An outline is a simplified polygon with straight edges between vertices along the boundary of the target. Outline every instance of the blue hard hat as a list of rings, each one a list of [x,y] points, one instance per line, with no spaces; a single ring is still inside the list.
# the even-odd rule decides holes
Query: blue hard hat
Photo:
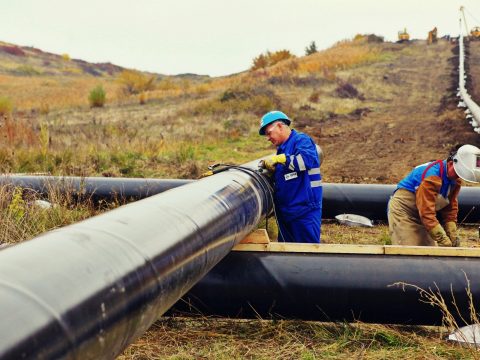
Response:
[[[286,125],[290,125],[291,121],[288,117],[287,115],[280,111],[271,111],[267,113],[261,118],[259,133],[261,135],[265,135],[265,128],[270,124],[276,121],[281,121],[285,123]]]

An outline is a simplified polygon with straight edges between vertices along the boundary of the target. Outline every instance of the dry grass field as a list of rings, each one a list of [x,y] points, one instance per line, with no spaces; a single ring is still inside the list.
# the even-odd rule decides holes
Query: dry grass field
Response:
[[[428,47],[424,41],[399,44],[370,42],[360,36],[355,41],[344,41],[326,50],[309,56],[288,59],[270,67],[219,78],[199,77],[192,75],[170,77],[140,73],[144,80],[153,77],[152,87],[139,91],[126,89],[127,84],[121,75],[125,69],[106,64],[94,65],[29,48],[16,49],[12,44],[0,43],[0,165],[2,173],[45,173],[55,175],[179,178],[198,178],[209,164],[217,162],[240,164],[273,152],[271,145],[257,133],[260,115],[272,109],[281,109],[293,117],[293,127],[313,135],[326,154],[322,172],[325,182],[396,183],[415,165],[436,158],[444,158],[451,146],[457,143],[480,145],[479,140],[455,105],[454,46],[445,40]],[[478,358],[476,351],[447,343],[444,339],[449,329],[441,327],[410,327],[338,323],[324,323],[261,319],[245,321],[203,318],[165,318],[156,323],[144,336],[125,350],[119,359],[312,359],[335,358],[390,359],[455,359]],[[36,194],[19,194],[17,189],[3,188],[0,192],[0,244],[8,244],[26,240],[44,231],[80,220],[109,209],[95,209],[87,203],[61,197],[52,190],[51,199],[57,206],[43,211],[32,205]],[[324,242],[382,244],[389,243],[387,228],[382,224],[373,228],[349,228],[328,222],[322,229]],[[89,108],[89,92],[100,84],[106,92],[105,106]],[[463,226],[461,232],[465,244],[478,247],[478,228]],[[472,73],[480,70],[471,65]]]

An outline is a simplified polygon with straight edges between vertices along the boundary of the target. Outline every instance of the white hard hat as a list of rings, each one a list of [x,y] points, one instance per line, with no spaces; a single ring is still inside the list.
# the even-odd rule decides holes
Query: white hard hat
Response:
[[[462,145],[458,150],[452,157],[454,169],[458,176],[462,179],[468,182],[480,182],[480,149],[475,146],[471,145]]]

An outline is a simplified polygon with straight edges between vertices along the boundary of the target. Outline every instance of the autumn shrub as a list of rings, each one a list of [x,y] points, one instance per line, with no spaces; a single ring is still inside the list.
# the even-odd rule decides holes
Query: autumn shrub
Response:
[[[257,117],[268,111],[282,107],[282,102],[280,97],[271,89],[264,87],[237,87],[228,89],[221,94],[219,98],[207,100],[197,105],[193,109],[193,114],[197,115],[204,114],[212,115],[217,114],[236,114],[244,112],[254,113]]]
[[[155,87],[155,76],[148,76],[138,71],[130,70],[125,70],[120,73],[118,80],[123,86],[124,91],[128,94],[138,94],[142,92],[153,90]]]
[[[347,82],[339,82],[339,84],[335,90],[336,95],[341,98],[357,98],[361,100],[365,99],[364,98],[355,87],[351,84]]]
[[[158,83],[157,88],[160,90],[167,91],[177,89],[179,89],[179,86],[173,82],[171,78],[167,77],[163,79]]]
[[[144,105],[146,102],[147,97],[146,96],[145,92],[141,92],[139,96],[139,103],[140,105]]]
[[[18,56],[26,56],[25,52],[20,48],[18,46],[14,46],[2,45],[4,46],[0,46],[0,50],[7,53],[11,55]]]
[[[313,91],[309,97],[308,100],[313,103],[317,103],[319,102],[320,92],[316,90],[317,91]]]
[[[384,42],[384,37],[373,34],[356,34],[354,38],[353,37],[353,42],[380,43]]]
[[[45,115],[47,115],[50,111],[50,107],[49,103],[45,102],[41,102],[43,103],[40,103],[39,107],[38,111],[39,109],[40,114]]]
[[[90,91],[88,99],[90,104],[90,107],[103,107],[105,103],[106,99],[106,93],[102,85],[98,85]]]
[[[268,51],[264,54],[261,54],[253,59],[253,64],[251,70],[263,69],[267,67],[272,66],[284,60],[296,57],[288,50],[278,50],[280,51],[272,52]]]
[[[14,72],[19,75],[27,76],[31,76],[40,75],[41,73],[41,72],[32,66],[28,65],[21,65],[16,68]]]
[[[10,98],[4,96],[0,96],[0,116],[3,116],[11,114],[13,107],[12,100],[11,102]]]

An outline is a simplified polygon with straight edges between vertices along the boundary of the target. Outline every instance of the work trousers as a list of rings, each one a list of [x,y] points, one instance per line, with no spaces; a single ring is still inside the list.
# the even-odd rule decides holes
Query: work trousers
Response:
[[[287,221],[278,216],[277,219],[279,227],[278,236],[278,241],[281,242],[314,243],[320,243],[321,229],[321,208],[317,209],[313,209],[300,217]]]
[[[405,189],[398,189],[391,198],[388,205],[388,213],[389,231],[393,245],[427,246],[437,246],[436,242],[431,237],[421,221],[417,207],[416,208],[415,194]]]

